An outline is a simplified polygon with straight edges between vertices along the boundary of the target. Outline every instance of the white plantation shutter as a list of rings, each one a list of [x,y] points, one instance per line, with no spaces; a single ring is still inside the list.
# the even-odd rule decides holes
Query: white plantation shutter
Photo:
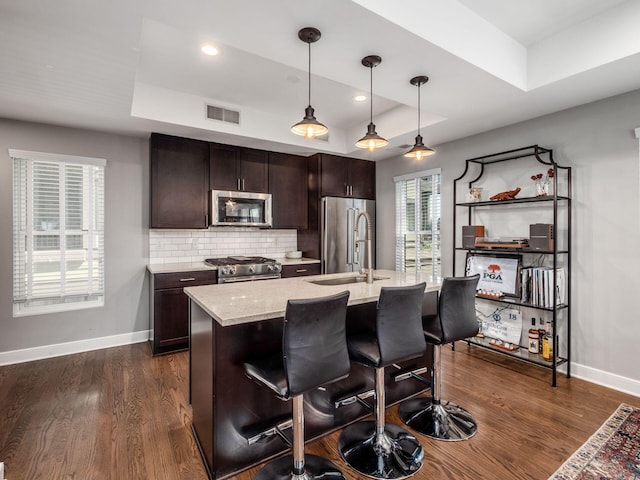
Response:
[[[411,174],[395,177],[396,193],[396,271],[402,271],[413,272],[417,271],[431,275],[434,279],[441,276],[440,220],[441,216],[441,202],[440,185],[441,181],[440,168]]]
[[[103,305],[104,293],[104,174],[105,160],[32,152],[9,150],[14,166],[14,259],[13,292],[14,316],[42,313]]]
[[[406,271],[406,242],[405,235],[408,230],[407,223],[407,186],[408,182],[404,181],[396,181],[395,185],[396,193],[396,246],[395,244],[396,271]]]

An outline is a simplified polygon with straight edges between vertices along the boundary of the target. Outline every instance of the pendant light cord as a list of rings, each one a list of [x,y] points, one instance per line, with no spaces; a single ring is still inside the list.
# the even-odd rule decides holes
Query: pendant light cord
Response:
[[[373,65],[370,65],[370,123],[373,123],[372,120],[373,103],[372,84],[372,77]]]
[[[310,107],[311,103],[310,101],[311,97],[311,42],[309,42],[308,45],[308,104]]]
[[[420,135],[420,127],[421,123],[420,123],[421,103],[421,99],[420,94],[421,86],[422,85],[418,84],[418,135]]]

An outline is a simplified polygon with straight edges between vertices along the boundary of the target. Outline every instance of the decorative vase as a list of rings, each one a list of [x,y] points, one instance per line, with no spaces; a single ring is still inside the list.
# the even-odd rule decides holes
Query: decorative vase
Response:
[[[473,202],[478,202],[482,200],[482,187],[472,187],[469,189],[468,200],[468,201]]]
[[[547,180],[540,180],[536,181],[536,190],[537,196],[547,196],[549,193],[549,181]]]

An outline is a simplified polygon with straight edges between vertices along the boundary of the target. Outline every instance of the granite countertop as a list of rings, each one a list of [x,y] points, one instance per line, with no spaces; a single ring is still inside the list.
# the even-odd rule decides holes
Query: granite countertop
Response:
[[[216,266],[207,265],[203,260],[198,262],[171,263],[161,264],[148,264],[147,269],[151,274],[172,273],[178,273],[194,271],[209,270],[217,270]]]
[[[426,291],[438,291],[441,284],[431,281],[429,277],[414,273],[404,273],[387,270],[375,270],[375,276],[386,278],[370,284],[363,282],[328,286],[309,283],[314,280],[332,279],[356,276],[356,273],[346,273],[300,277],[260,281],[258,289],[255,282],[247,282],[187,287],[183,291],[222,326],[231,326],[284,316],[287,300],[295,298],[315,298],[339,293],[346,290],[350,290],[349,305],[354,305],[377,301],[382,286],[400,286],[411,285],[424,281],[428,282]]]
[[[276,261],[284,266],[286,265],[290,265],[311,264],[320,263],[320,260],[306,257],[298,258],[294,259],[284,257],[280,258],[275,258]]]
[[[147,269],[151,274],[170,273],[177,273],[204,270],[217,270],[217,267],[206,264],[203,260],[200,262],[168,263],[164,264],[151,264],[147,265]],[[291,259],[283,257],[274,258],[277,262],[283,265],[295,265],[320,263],[320,260],[306,257],[295,259]]]

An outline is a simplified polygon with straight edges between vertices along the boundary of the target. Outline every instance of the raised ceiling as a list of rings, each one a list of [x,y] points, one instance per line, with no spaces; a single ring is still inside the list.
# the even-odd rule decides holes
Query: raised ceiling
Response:
[[[422,136],[430,146],[628,91],[640,88],[640,2],[633,0],[405,0],[396,3],[385,0],[271,0],[267,2],[207,0],[113,0],[109,2],[80,2],[76,0],[0,0],[0,116],[4,117],[139,135],[154,131],[301,154],[323,151],[376,160],[400,155],[414,140],[417,119],[416,90],[408,80],[423,73],[431,79],[422,89]],[[307,45],[297,39],[298,29],[313,25],[323,32],[320,41],[312,45],[312,102],[319,120],[330,127],[329,139],[308,141],[289,132],[290,126],[301,119],[307,102]],[[354,142],[366,132],[370,104],[353,102],[353,95],[369,91],[369,71],[359,63],[363,56],[380,54],[383,63],[374,70],[374,119],[379,133],[391,141],[387,147],[371,154],[355,148]],[[207,103],[241,112],[239,126],[205,118]],[[218,44],[221,54],[215,57],[204,56],[198,47],[207,40]]]

